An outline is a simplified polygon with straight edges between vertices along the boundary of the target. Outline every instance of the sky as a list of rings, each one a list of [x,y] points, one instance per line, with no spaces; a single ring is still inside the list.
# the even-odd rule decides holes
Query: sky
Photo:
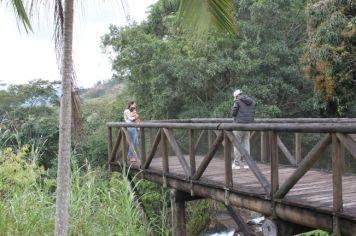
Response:
[[[54,48],[52,14],[47,14],[48,10],[42,10],[37,17],[31,22],[35,32],[27,34],[23,28],[18,27],[14,13],[11,7],[0,5],[0,83],[13,84],[23,84],[35,79],[43,79],[52,81],[56,80],[60,80],[58,66],[56,62],[55,52]],[[77,78],[77,82],[79,87],[89,88],[99,81],[109,80],[112,76],[111,65],[108,55],[104,54],[100,46],[101,38],[104,34],[109,32],[109,25],[123,26],[128,24],[133,21],[140,22],[146,19],[148,7],[158,0],[129,0],[126,12],[128,12],[130,20],[126,18],[122,8],[117,1],[85,1],[86,6],[75,5],[73,56]]]

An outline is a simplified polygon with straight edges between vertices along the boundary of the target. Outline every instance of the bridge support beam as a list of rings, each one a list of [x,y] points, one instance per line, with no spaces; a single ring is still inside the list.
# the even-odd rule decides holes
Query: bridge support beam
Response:
[[[171,205],[172,219],[172,235],[175,236],[185,236],[186,234],[185,213],[185,202],[187,201],[203,199],[201,197],[193,196],[185,192],[180,191],[175,189],[171,189],[170,194]]]
[[[201,197],[196,197],[184,192],[174,189],[173,188],[170,192],[171,207],[172,217],[172,235],[175,236],[185,236],[186,234],[185,213],[185,203],[186,201],[195,200],[201,199]]]
[[[185,214],[185,201],[181,200],[179,195],[183,194],[182,193],[182,192],[173,189],[170,193],[171,206],[172,218],[172,235],[175,236],[180,236],[180,235],[184,236],[186,235]]]

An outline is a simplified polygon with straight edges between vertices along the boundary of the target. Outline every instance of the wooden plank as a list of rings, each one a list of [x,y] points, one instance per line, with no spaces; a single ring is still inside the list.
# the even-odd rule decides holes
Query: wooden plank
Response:
[[[278,146],[289,162],[290,164],[295,165],[296,165],[296,161],[293,157],[292,155],[287,148],[280,138],[281,137],[277,136],[277,142]]]
[[[144,163],[143,168],[143,169],[147,169],[149,167],[152,160],[155,154],[158,147],[159,143],[161,139],[161,133],[159,129],[158,131],[155,138],[154,139],[152,147],[147,159],[146,163]]]
[[[340,134],[342,133],[337,133],[336,135],[337,137],[340,141],[350,153],[356,160],[356,142],[354,142],[352,138],[348,135]]]
[[[341,154],[340,156],[341,145],[336,135],[337,134],[332,134],[332,169],[333,191],[333,208],[334,212],[339,212],[342,210],[342,206],[343,202],[342,195],[342,164],[343,162]],[[339,227],[338,225],[335,227]]]
[[[228,188],[232,187],[233,186],[232,173],[232,167],[231,162],[232,164],[231,157],[231,151],[232,153],[231,143],[226,133],[224,131],[224,154],[225,172],[225,187]]]
[[[308,192],[317,192],[319,188],[324,188],[329,185],[331,190],[331,181],[329,180],[322,180],[314,182],[315,181],[311,180],[310,179],[311,183],[297,184],[289,191],[288,196],[296,195],[296,194],[307,191]]]
[[[178,144],[171,131],[167,129],[163,128],[163,130],[171,146],[179,161],[187,177],[189,177],[191,172],[187,162],[185,159],[183,154],[178,145]]]
[[[301,161],[302,159],[302,134],[300,133],[295,133],[295,158],[297,166]]]
[[[264,131],[262,132],[261,133],[261,161],[262,163],[266,163],[267,162],[268,148],[268,133]]]
[[[127,159],[128,151],[128,147],[126,139],[127,138],[123,137],[122,140],[122,162],[125,163],[126,163]],[[125,134],[122,130],[125,128],[122,128],[120,129],[123,134],[123,136],[126,136],[125,135]]]
[[[116,156],[118,148],[119,148],[119,145],[121,141],[122,135],[121,130],[119,130],[118,135],[118,136],[114,145],[114,148],[111,147],[112,151],[111,154],[111,158],[110,162],[114,160]]]
[[[141,158],[141,167],[144,167],[144,163],[146,163],[146,147],[145,132],[145,128],[141,128],[140,131],[140,142]]]
[[[204,159],[200,164],[196,172],[193,176],[192,179],[194,180],[198,180],[202,175],[204,171],[205,171],[211,160],[215,154],[218,148],[222,142],[223,138],[223,132],[220,133],[220,134],[215,140],[213,144],[211,150],[210,148],[207,154],[204,158]]]
[[[213,142],[213,131],[211,130],[206,131],[208,132],[208,149],[211,149]]]
[[[302,191],[297,194],[290,196],[288,193],[288,199],[290,199],[294,198],[294,199],[298,198],[299,200],[308,201],[314,199],[318,199],[322,200],[322,196],[327,195],[328,195],[327,198],[331,200],[332,200],[332,189],[330,185],[330,188],[324,189],[326,188],[315,188],[310,191]]]
[[[169,171],[168,151],[167,138],[163,129],[161,129],[161,143],[162,161],[162,171],[163,175],[167,174]]]
[[[112,139],[112,128],[110,127],[108,127],[108,139],[107,137],[108,145],[108,165],[110,170],[110,165],[112,158],[112,148],[113,150],[112,144],[113,146],[112,142],[113,144]]]
[[[279,187],[279,179],[278,152],[277,148],[278,142],[278,136],[274,131],[270,131],[269,134],[269,144],[270,150],[271,170],[271,190],[270,195],[271,199],[274,199],[274,195],[278,189]]]
[[[319,158],[331,141],[331,137],[328,133],[328,135],[324,136],[312,149],[307,155],[304,159],[300,165],[288,179],[283,183],[278,191],[277,190],[276,197],[279,198],[283,198],[288,192],[298,181],[314,164]]]
[[[242,145],[237,139],[234,134],[230,131],[225,131],[227,135],[232,143],[240,152],[244,157],[246,161],[252,172],[256,177],[261,184],[264,189],[265,189],[266,193],[270,193],[271,189],[271,188],[270,184],[266,178],[260,170],[255,162],[248,153]]]
[[[194,139],[194,130],[190,129],[188,131],[189,147],[189,151],[190,169],[190,176],[191,178],[194,174],[196,170],[196,161],[195,156]]]

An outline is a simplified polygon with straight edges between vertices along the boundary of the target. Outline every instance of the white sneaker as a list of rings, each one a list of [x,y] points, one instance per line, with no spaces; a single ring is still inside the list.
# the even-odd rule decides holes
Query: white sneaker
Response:
[[[249,169],[249,166],[248,165],[244,165],[244,169]]]
[[[240,166],[235,164],[234,162],[232,165],[232,169],[240,169]]]

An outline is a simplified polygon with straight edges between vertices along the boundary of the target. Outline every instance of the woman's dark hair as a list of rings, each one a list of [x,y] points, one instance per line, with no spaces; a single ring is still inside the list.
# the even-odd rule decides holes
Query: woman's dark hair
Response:
[[[129,108],[136,102],[134,101],[130,101],[128,104],[128,105],[127,109],[131,109]]]

